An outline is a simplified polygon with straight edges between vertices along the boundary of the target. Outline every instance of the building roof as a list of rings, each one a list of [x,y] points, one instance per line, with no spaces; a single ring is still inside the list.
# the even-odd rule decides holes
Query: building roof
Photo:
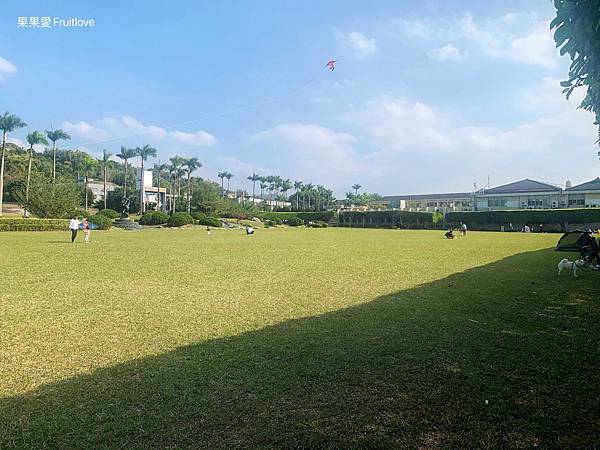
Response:
[[[411,195],[389,196],[385,196],[381,199],[385,201],[410,200],[431,200],[454,199],[469,199],[472,197],[472,193],[439,193],[437,194],[421,194]]]
[[[596,179],[577,185],[567,189],[567,191],[580,191],[599,190],[600,192],[600,178],[596,178]]]
[[[526,179],[484,190],[481,194],[485,195],[488,194],[508,194],[526,192],[548,192],[559,191],[562,189],[556,186],[529,179]]]

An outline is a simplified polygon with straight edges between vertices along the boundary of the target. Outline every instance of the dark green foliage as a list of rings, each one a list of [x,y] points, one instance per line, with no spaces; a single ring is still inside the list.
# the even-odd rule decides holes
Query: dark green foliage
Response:
[[[64,231],[68,230],[69,221],[65,219],[33,219],[31,218],[27,219],[15,218],[0,218],[0,231]]]
[[[328,226],[329,225],[325,222],[319,221],[312,221],[314,222],[309,222],[307,226],[313,228],[327,228]]]
[[[518,210],[496,211],[458,212],[450,212],[446,214],[446,222],[451,223],[456,223],[463,222],[467,224],[498,224],[500,225],[512,223],[516,226],[518,224],[558,224],[567,223],[576,224],[595,223],[600,222],[600,209],[558,209],[554,210]]]
[[[112,219],[103,214],[97,214],[88,218],[89,222],[95,225],[96,225],[97,229],[103,230],[107,230],[111,228],[113,223]]]
[[[138,222],[142,225],[159,225],[166,224],[169,219],[169,215],[161,211],[149,211],[144,213]]]
[[[292,217],[288,219],[287,220],[287,225],[292,226],[299,226],[304,225],[304,221],[298,217]]]
[[[205,213],[201,212],[193,212],[191,214],[194,220],[203,220],[207,218],[209,216]]]
[[[389,210],[385,211],[344,211],[339,214],[339,224],[342,226],[388,228],[421,227],[433,225],[433,213]]]
[[[299,218],[305,221],[322,221],[327,222],[335,217],[336,214],[335,211],[319,211],[315,212],[262,212],[257,214],[257,217],[261,219],[268,219],[273,220],[277,219],[282,220],[288,220],[293,217]]]
[[[103,209],[98,212],[98,214],[102,214],[111,219],[115,219],[119,217],[120,217],[120,213],[112,209],[108,208],[107,209]]]
[[[588,91],[580,106],[580,107],[595,114],[595,124],[600,126],[600,3],[596,0],[554,0],[558,16],[550,23],[550,28],[555,30],[554,37],[557,47],[561,47],[559,54],[563,55],[568,53],[572,62],[570,67],[567,81],[560,82],[568,99],[575,88],[586,86]]]
[[[29,201],[26,200],[26,194],[24,189],[14,193],[15,197],[21,207],[25,208],[32,214],[41,218],[64,218],[68,217],[70,213],[78,208],[81,204],[80,187],[75,183],[68,180],[59,179],[55,185],[48,179],[38,174],[34,174],[31,180],[29,194]]]
[[[189,213],[181,212],[176,212],[170,216],[167,222],[167,226],[172,227],[178,227],[191,224],[195,221]]]
[[[203,225],[207,226],[216,227],[218,228],[222,226],[222,223],[218,218],[214,217],[203,217],[205,218],[198,219],[197,223],[199,224],[197,225]]]
[[[81,219],[85,217],[89,217],[91,214],[83,209],[78,208],[68,212],[67,218],[76,217],[77,217]]]

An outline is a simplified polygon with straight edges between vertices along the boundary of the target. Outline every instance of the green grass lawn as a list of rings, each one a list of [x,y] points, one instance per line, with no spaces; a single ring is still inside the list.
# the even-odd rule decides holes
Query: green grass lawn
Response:
[[[556,274],[556,263],[566,255],[552,252],[559,235],[475,233],[453,241],[442,239],[443,232],[341,229],[261,229],[252,238],[234,230],[213,230],[209,237],[202,226],[191,229],[93,232],[91,245],[71,244],[67,232],[0,233],[0,448],[243,448],[325,447],[329,448],[464,447],[592,448],[600,444],[600,350],[600,272],[583,272],[580,278]]]

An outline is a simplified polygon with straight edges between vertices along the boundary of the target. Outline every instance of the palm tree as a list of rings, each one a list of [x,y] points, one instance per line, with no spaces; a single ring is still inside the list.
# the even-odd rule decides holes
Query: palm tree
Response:
[[[202,163],[195,156],[190,158],[186,158],[183,165],[187,173],[187,209],[188,213],[191,212],[191,173],[196,170],[202,167]]]
[[[103,191],[104,209],[108,208],[107,207],[107,189],[106,187],[107,183],[108,163],[112,154],[110,153],[105,149],[103,151],[102,161],[103,175]]]
[[[0,216],[2,216],[3,202],[4,176],[5,158],[7,134],[15,130],[16,129],[24,127],[28,125],[18,117],[7,112],[0,116],[0,128],[3,134],[2,147],[0,159]]]
[[[123,146],[121,146],[120,152],[116,156],[124,161],[124,181],[123,194],[123,198],[127,197],[127,188],[128,166],[128,160],[137,156],[135,149],[129,149]]]
[[[145,210],[145,201],[144,178],[144,162],[150,157],[156,157],[157,153],[157,149],[154,148],[147,144],[142,147],[138,147],[135,149],[136,155],[141,158],[140,183],[140,206],[139,213],[143,214]]]
[[[39,131],[34,131],[28,134],[26,138],[28,143],[30,144],[28,163],[27,175],[26,184],[26,207],[27,209],[29,197],[29,190],[31,174],[32,163],[34,150],[32,146],[40,144],[48,145],[45,134]],[[27,210],[26,208],[23,216],[26,217],[27,215]]]
[[[225,177],[228,181],[227,190],[229,193],[230,189],[230,181],[233,176],[234,178],[234,175],[232,173],[226,172]]]
[[[314,185],[311,183],[309,183],[304,186],[305,191],[307,195],[308,201],[308,208],[310,211],[311,207],[311,195],[314,188]]]
[[[303,187],[303,182],[301,181],[295,181],[294,184],[294,188],[296,196],[296,209],[298,212],[299,208],[299,192]]]
[[[228,172],[224,171],[225,172],[220,172],[218,173],[218,177],[221,178],[222,191],[222,195],[223,199],[225,197],[224,182],[224,178],[227,176]]]
[[[80,169],[83,171],[85,179],[85,210],[88,211],[88,185],[90,172],[97,170],[98,166],[98,161],[87,154],[80,162]]]
[[[53,146],[53,183],[56,183],[56,142],[59,140],[70,140],[71,136],[63,130],[59,129],[57,130],[49,130],[51,131],[46,130],[46,135],[51,142],[52,140]]]
[[[362,188],[363,187],[359,184],[354,184],[353,186],[352,184],[352,189],[356,190],[355,191],[355,195],[358,195],[358,190]]]
[[[266,177],[261,177],[260,184],[259,184],[261,191],[261,204],[264,198],[264,191],[268,186],[268,184],[266,182]]]
[[[258,174],[254,173],[252,175],[247,177],[248,180],[252,181],[253,185],[253,189],[252,193],[253,201],[254,203],[255,193],[255,186],[257,181],[260,181],[261,177]]]
[[[168,165],[164,164],[160,164],[159,160],[159,164],[155,164],[152,170],[154,174],[157,181],[157,192],[158,190],[157,199],[157,211],[161,211],[161,190],[160,192],[161,186],[161,178],[164,174],[164,173],[168,171]]]
[[[284,180],[280,183],[280,190],[284,196],[285,197],[285,201],[288,201],[288,198],[286,194],[287,192],[288,191],[293,188],[294,184],[288,179]]]

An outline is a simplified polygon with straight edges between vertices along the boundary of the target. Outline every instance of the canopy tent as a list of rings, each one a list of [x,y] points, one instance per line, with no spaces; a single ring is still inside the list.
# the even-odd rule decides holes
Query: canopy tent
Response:
[[[560,251],[581,252],[584,248],[592,246],[597,248],[596,240],[590,233],[578,230],[575,231],[567,232],[560,238],[556,246],[556,251]]]

